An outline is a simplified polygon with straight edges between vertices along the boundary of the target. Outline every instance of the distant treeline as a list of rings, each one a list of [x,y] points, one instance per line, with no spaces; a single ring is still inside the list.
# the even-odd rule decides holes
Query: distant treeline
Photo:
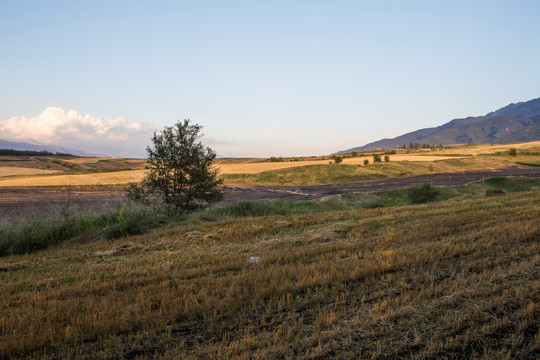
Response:
[[[404,144],[400,147],[403,149],[412,149],[416,150],[421,149],[442,149],[444,148],[442,144],[438,145],[424,144],[412,142],[408,143],[410,144]]]
[[[53,153],[45,150],[39,151],[24,150],[4,149],[0,149],[0,156],[74,156],[74,155],[67,153],[63,153],[59,152]]]

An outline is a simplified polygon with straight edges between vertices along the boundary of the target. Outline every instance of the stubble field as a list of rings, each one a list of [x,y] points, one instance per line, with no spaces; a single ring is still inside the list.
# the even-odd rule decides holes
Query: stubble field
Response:
[[[34,254],[2,258],[0,277],[0,357],[63,358],[190,358],[209,359],[232,358],[437,358],[534,359],[540,357],[540,198],[538,190],[493,198],[462,200],[416,206],[214,220],[180,223],[168,230],[110,242],[73,243]]]
[[[77,159],[21,160],[31,168],[64,172],[60,175],[14,176],[0,179],[36,185],[69,179],[70,183],[39,189],[50,196],[51,210],[33,212],[31,217],[59,216],[53,226],[87,226],[86,232],[79,231],[44,250],[0,257],[0,358],[73,359],[143,359],[147,358],[240,359],[326,358],[505,359],[538,359],[540,355],[540,192],[538,179],[491,179],[460,187],[442,187],[436,202],[411,206],[406,190],[352,194],[300,202],[236,203],[179,219],[136,218],[149,227],[146,234],[106,241],[103,236],[119,217],[121,200],[107,204],[123,190],[111,186],[143,171],[141,160]],[[535,165],[540,162],[539,144],[525,144],[516,158],[506,155],[509,148],[483,153],[488,146],[445,149],[447,158],[427,161],[397,161],[397,153],[389,163],[356,165],[347,162],[361,161],[362,156],[343,159],[345,164],[328,164],[328,159],[272,162],[255,159],[220,159],[216,165],[245,173],[231,173],[228,181],[261,184],[339,183],[353,176],[399,182],[404,175]],[[111,213],[94,223],[73,211],[85,192],[96,194],[94,205],[86,210]],[[98,177],[105,183],[91,183],[90,189],[77,189],[75,178]],[[19,233],[30,238],[48,225],[45,221]],[[503,196],[485,197],[485,190],[504,187]],[[259,173],[247,171],[276,165],[289,167]],[[20,188],[29,205],[34,187]],[[25,207],[17,226],[24,227]],[[424,154],[400,154],[411,159]],[[426,159],[443,154],[427,152]],[[81,215],[89,203],[81,202]]]

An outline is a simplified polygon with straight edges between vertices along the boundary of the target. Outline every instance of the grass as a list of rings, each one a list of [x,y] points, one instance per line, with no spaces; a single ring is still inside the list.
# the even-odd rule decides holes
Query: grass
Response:
[[[198,218],[146,235],[109,242],[95,242],[52,248],[32,255],[5,257],[0,267],[0,358],[16,357],[41,358],[252,358],[257,359],[292,358],[516,358],[531,359],[540,357],[540,200],[538,190],[506,194],[501,205],[501,198],[471,198],[411,206],[234,218],[234,213],[218,219]],[[260,212],[250,208],[240,215]],[[354,198],[344,198],[343,203],[356,202]]]
[[[360,154],[356,156],[344,156],[343,163],[329,165],[330,156],[295,158],[283,158],[284,162],[273,162],[269,159],[217,159],[215,163],[226,183],[233,184],[286,185],[304,185],[338,183],[382,178],[477,169],[491,169],[503,166],[515,165],[536,166],[540,163],[540,141],[520,144],[494,145],[470,145],[452,146],[442,150],[404,153],[400,150],[395,154],[390,154],[390,163],[373,164],[373,152]],[[10,166],[17,166],[21,169],[34,169],[60,170],[62,174],[26,176],[22,173],[10,178],[0,179],[0,186],[113,186],[124,185],[130,182],[138,182],[144,177],[144,159],[72,158],[60,158],[32,157],[28,159],[14,158]],[[518,157],[507,156],[509,148],[518,148]],[[371,164],[367,166],[362,165],[366,158]]]
[[[88,239],[111,239],[144,233],[144,228],[149,229],[179,222],[200,222],[249,217],[302,214],[315,212],[348,210],[403,206],[429,201],[447,201],[462,198],[478,198],[484,196],[486,189],[491,188],[501,189],[507,192],[527,191],[540,189],[540,178],[516,178],[494,177],[483,181],[463,186],[439,188],[421,188],[426,184],[398,190],[382,192],[376,194],[352,193],[332,196],[317,200],[301,201],[279,200],[267,203],[242,201],[231,204],[210,208],[190,214],[168,219],[153,212],[138,209],[127,210],[125,204],[120,211],[107,211],[97,215],[81,213],[75,216],[50,218],[42,220],[34,220],[21,224],[0,227],[0,257],[16,254],[27,254],[59,244],[78,237],[84,237]]]
[[[0,257],[32,253],[83,236],[88,237],[112,239],[127,234],[139,234],[144,232],[141,223],[145,224],[149,223],[150,217],[148,212],[138,210],[125,213],[125,223],[122,228],[118,228],[120,216],[120,212],[108,212],[100,214],[80,214],[75,216],[65,217],[49,218],[42,220],[32,220],[25,223],[13,226],[0,226]]]
[[[502,165],[500,160],[467,157],[460,159],[449,159],[430,162],[417,162],[407,161],[399,162],[391,161],[387,163],[376,163],[367,165],[331,164],[302,166],[273,171],[250,174],[245,173],[231,174],[221,174],[220,176],[228,184],[275,185],[305,185],[342,183],[367,180],[374,180],[392,177],[399,177],[432,173],[451,172],[469,169],[494,168]]]

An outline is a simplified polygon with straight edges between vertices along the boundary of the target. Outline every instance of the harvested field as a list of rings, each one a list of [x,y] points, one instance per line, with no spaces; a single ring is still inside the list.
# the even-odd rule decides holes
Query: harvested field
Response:
[[[57,170],[40,169],[34,168],[29,168],[17,166],[0,166],[0,178],[5,177],[17,176],[26,175],[40,175],[55,174],[60,173],[63,171]]]
[[[314,165],[324,165],[329,163],[329,160],[304,160],[302,161],[278,162],[243,163],[231,164],[227,163],[221,164],[217,164],[221,174],[231,174],[235,173],[244,174],[255,174],[270,171],[280,170],[284,169]],[[398,154],[396,155],[391,155],[391,161],[400,161],[423,162],[438,161],[448,159],[456,159],[456,157],[422,155],[404,155]],[[347,158],[343,159],[343,164],[358,165],[363,165],[364,160],[373,161],[373,157],[369,156],[370,157],[361,157]]]
[[[144,170],[128,170],[126,171],[121,171],[98,173],[67,175],[44,176],[34,177],[20,177],[12,179],[0,179],[0,187],[6,187],[49,186],[88,186],[105,185],[126,184],[130,182],[138,182],[143,178]]]
[[[463,359],[537,359],[540,355],[540,255],[539,190],[505,195],[503,205],[500,198],[490,197],[406,207],[198,221],[178,224],[175,228],[109,242],[73,243],[28,255],[0,259],[0,358],[85,359],[105,358],[276,359],[289,358],[392,359],[396,358]]]
[[[235,185],[225,186],[225,197],[221,204],[232,203],[239,201],[270,201],[282,199],[293,200],[310,200],[332,195],[356,192],[374,192],[394,190],[429,181],[435,186],[442,186],[461,185],[493,176],[540,177],[540,168],[530,167],[510,167],[493,170],[423,175],[342,184],[307,186],[255,186]],[[118,208],[126,199],[123,188],[111,188],[81,189],[65,187],[56,188],[36,187],[0,187],[0,211],[4,216],[4,221],[11,222],[18,222],[44,214],[57,214],[60,208],[69,200],[74,212],[82,212],[86,209],[97,209]]]

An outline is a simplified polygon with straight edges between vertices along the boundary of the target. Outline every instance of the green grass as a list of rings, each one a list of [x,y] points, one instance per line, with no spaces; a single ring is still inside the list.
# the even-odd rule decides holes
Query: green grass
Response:
[[[530,190],[536,189],[540,189],[540,178],[525,178],[523,179],[517,178],[497,177],[493,177],[488,179],[485,179],[484,183],[490,187],[497,189],[501,189],[507,192],[525,191]]]
[[[119,212],[110,212],[99,214],[83,214],[71,217],[61,217],[30,221],[21,225],[0,227],[0,257],[12,255],[27,254],[53,246],[81,236],[85,236],[96,239],[112,239],[122,236],[140,234],[144,232],[142,223],[148,227],[151,222],[155,222],[156,215],[138,210],[126,213],[127,225],[118,230]]]
[[[442,172],[450,172],[471,169],[485,168],[487,159],[483,158],[479,164],[476,158],[470,157],[462,159],[447,159],[430,162],[392,161],[385,163],[371,163],[367,166],[361,165],[338,164],[318,165],[311,165],[253,174],[221,174],[220,176],[227,184],[276,185],[301,185],[332,184],[381,179]],[[500,165],[500,160],[493,161],[493,166]]]

